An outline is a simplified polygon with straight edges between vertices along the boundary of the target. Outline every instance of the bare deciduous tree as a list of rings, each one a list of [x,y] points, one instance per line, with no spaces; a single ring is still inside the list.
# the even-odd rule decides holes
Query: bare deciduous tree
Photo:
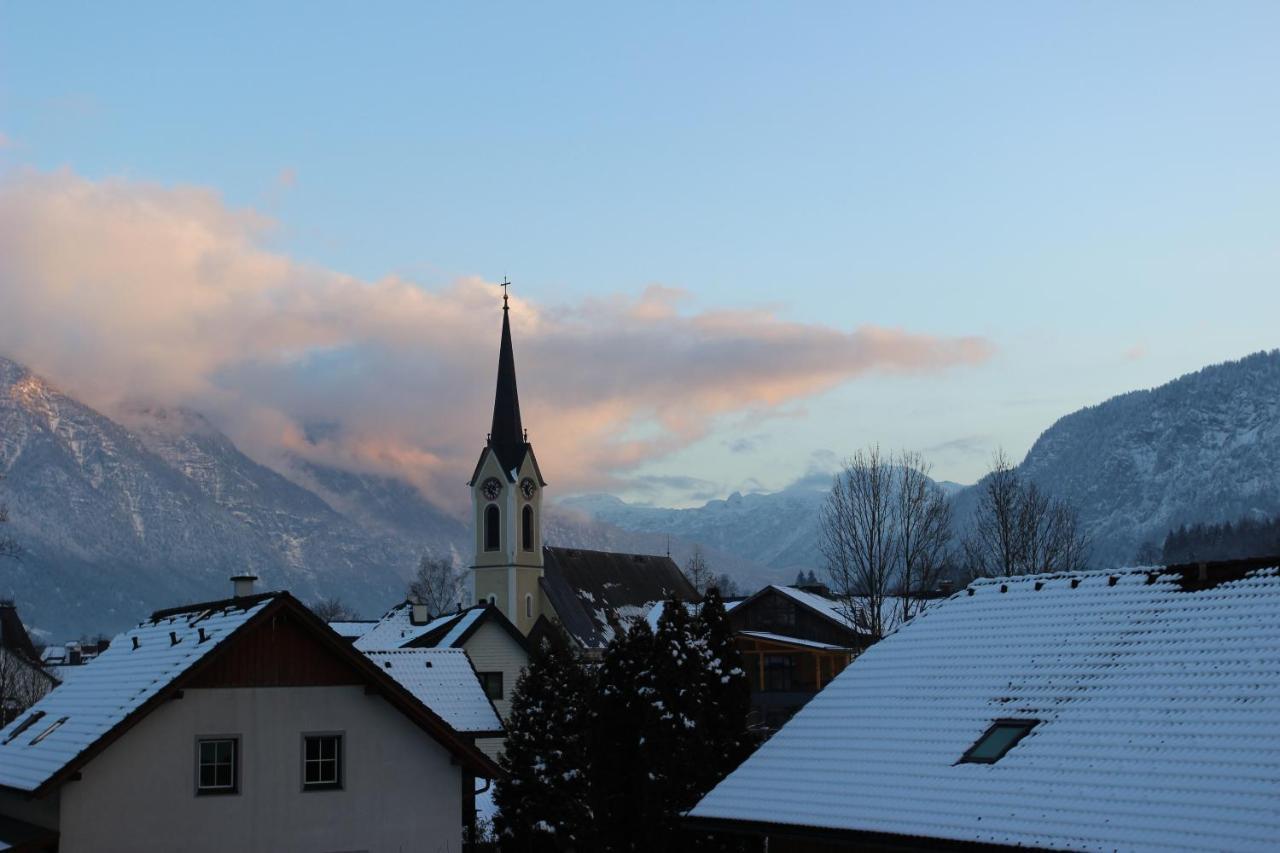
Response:
[[[408,588],[408,599],[426,606],[431,618],[451,611],[459,604],[462,584],[462,577],[449,559],[433,557],[429,554],[424,554],[420,561],[414,578]]]
[[[5,649],[0,648],[0,725],[6,724],[43,697],[53,686],[53,681],[36,663],[27,660],[24,655]]]
[[[904,451],[896,460],[894,475],[898,578],[897,585],[897,614],[902,622],[914,616],[923,604],[924,596],[934,589],[947,562],[952,538],[952,514],[950,502],[945,494],[930,478],[931,465],[918,453]]]
[[[683,570],[684,575],[699,594],[703,594],[709,586],[714,583],[714,576],[699,545],[695,545],[692,553]]]
[[[820,547],[826,560],[833,591],[849,615],[877,637],[883,636],[885,625],[885,604],[891,593],[897,545],[894,527],[893,467],[890,459],[883,457],[878,446],[855,452],[837,475],[820,515]]]
[[[352,620],[356,617],[354,611],[338,597],[334,596],[325,598],[317,599],[309,608],[325,622]]]
[[[1036,484],[1024,481],[1003,451],[997,451],[993,458],[991,471],[980,485],[981,493],[975,510],[971,534],[965,539],[963,548],[968,571],[972,577],[993,576],[1011,576],[1036,573],[1082,570],[1086,566],[1089,547],[1076,510],[1065,502],[1047,495]]]

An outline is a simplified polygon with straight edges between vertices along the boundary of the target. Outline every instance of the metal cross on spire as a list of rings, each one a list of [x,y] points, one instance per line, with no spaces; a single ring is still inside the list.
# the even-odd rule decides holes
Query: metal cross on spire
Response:
[[[508,309],[508,288],[510,284],[508,277],[504,275],[504,280],[499,284],[503,289],[504,310]]]

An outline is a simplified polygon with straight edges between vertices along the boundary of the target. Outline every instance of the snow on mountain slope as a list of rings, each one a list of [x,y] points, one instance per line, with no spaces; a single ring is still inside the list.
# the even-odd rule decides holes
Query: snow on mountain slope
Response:
[[[562,505],[587,513],[596,519],[622,529],[658,534],[669,534],[680,539],[735,556],[767,570],[761,574],[764,583],[788,580],[800,569],[816,569],[823,564],[818,548],[817,518],[827,491],[814,488],[793,488],[770,494],[733,494],[723,500],[713,500],[697,508],[675,509],[632,505],[608,495],[588,495],[566,499]]]
[[[1245,515],[1272,517],[1280,513],[1280,354],[1279,350],[1205,368],[1155,389],[1129,393],[1063,417],[1040,436],[1018,469],[1050,493],[1076,505],[1093,542],[1092,563],[1099,567],[1129,564],[1144,540],[1160,545],[1169,529],[1185,523],[1233,520]],[[631,505],[609,495],[587,495],[568,499],[563,503],[619,528],[672,535],[715,548],[779,571],[784,579],[790,569],[823,567],[818,547],[818,514],[826,489],[790,489],[771,494],[735,495],[688,510]],[[946,482],[939,484],[954,500],[957,537],[966,532],[979,489]]]
[[[1042,433],[1018,469],[1051,493],[1074,503],[1094,541],[1094,562],[1100,567],[1128,563],[1145,539],[1159,545],[1170,528],[1186,523],[1234,520],[1246,515],[1272,517],[1280,513],[1280,349],[1194,372],[1154,389],[1128,393],[1066,416]]]
[[[142,409],[129,412],[133,430],[66,396],[15,363],[0,359],[0,472],[6,476],[1,493],[10,508],[12,533],[24,549],[21,561],[0,563],[0,590],[21,600],[25,621],[58,637],[114,630],[137,621],[152,609],[227,594],[229,575],[253,570],[271,587],[287,587],[303,598],[338,593],[358,607],[375,613],[402,593],[402,574],[413,568],[408,548],[393,549],[329,507],[322,499],[242,455],[227,438],[192,413]]]

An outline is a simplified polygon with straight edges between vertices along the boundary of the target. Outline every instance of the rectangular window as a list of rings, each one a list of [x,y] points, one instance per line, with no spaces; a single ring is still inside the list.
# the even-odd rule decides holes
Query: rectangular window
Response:
[[[233,794],[238,792],[238,738],[230,737],[202,738],[197,740],[197,782],[196,793],[200,795],[223,794]]]
[[[793,671],[795,663],[793,655],[765,655],[764,664],[766,681],[765,690],[770,691],[786,692],[793,690]]]
[[[996,721],[960,759],[958,763],[994,763],[998,761],[1024,737],[1028,734],[1039,721],[1032,719],[1007,719]]]
[[[339,734],[304,735],[303,754],[303,790],[326,790],[341,789],[342,783],[343,737]]]
[[[486,695],[492,700],[501,700],[503,697],[503,672],[484,672],[478,673],[480,681]]]

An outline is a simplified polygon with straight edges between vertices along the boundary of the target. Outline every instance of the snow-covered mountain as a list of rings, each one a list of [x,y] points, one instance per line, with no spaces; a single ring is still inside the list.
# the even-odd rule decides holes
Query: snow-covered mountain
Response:
[[[1019,469],[1047,491],[1076,505],[1093,542],[1092,561],[1100,567],[1130,563],[1144,540],[1159,545],[1168,530],[1180,524],[1234,520],[1248,514],[1266,518],[1280,514],[1280,350],[1202,369],[1155,389],[1128,393],[1063,417],[1038,438]],[[734,495],[692,509],[672,509],[632,505],[608,495],[586,495],[564,503],[624,529],[670,533],[767,566],[785,580],[800,568],[821,568],[823,560],[817,549],[817,514],[827,488],[808,479],[794,488],[771,494]],[[976,487],[944,482],[939,484],[954,500],[958,536],[964,533],[977,496]]]
[[[424,551],[451,556],[462,565],[471,560],[471,525],[427,501],[412,485],[394,478],[327,467],[297,457],[280,461],[279,471],[252,460],[202,415],[188,410],[134,405],[108,416],[71,398],[16,363],[0,358],[0,497],[10,507],[9,531],[24,548],[21,561],[0,560],[0,595],[18,599],[24,620],[43,636],[59,641],[97,632],[111,633],[144,618],[151,610],[229,594],[228,576],[252,570],[267,588],[287,588],[304,601],[333,594],[371,617],[403,597],[406,580]],[[575,511],[552,508],[545,519],[548,544],[631,552],[664,553],[667,536],[618,529]],[[711,551],[716,568],[758,583],[758,565]],[[682,561],[693,546],[674,536],[669,543],[673,556]]]
[[[0,494],[10,507],[11,527],[24,552],[20,561],[0,563],[0,592],[18,598],[26,622],[57,637],[116,630],[143,617],[151,609],[228,594],[227,576],[248,570],[260,575],[269,587],[287,587],[304,599],[337,593],[356,607],[375,613],[403,592],[403,576],[415,563],[415,542],[374,535],[314,493],[244,455],[220,432],[194,412],[133,408],[118,422],[70,398],[15,363],[0,359],[0,472],[6,476]]]
[[[765,583],[790,580],[798,569],[813,569],[823,563],[818,549],[817,516],[830,484],[823,479],[821,487],[806,479],[794,487],[773,493],[733,494],[726,499],[709,501],[701,507],[678,509],[633,505],[609,495],[592,494],[567,499],[562,503],[618,528],[672,536],[745,560],[762,567],[760,580]]]
[[[1270,518],[1280,514],[1280,349],[1205,368],[1151,390],[1131,392],[1063,417],[1039,437],[1020,466],[1021,471],[1051,493],[1074,503],[1094,541],[1094,562],[1102,567],[1130,562],[1144,540],[1159,545],[1169,529],[1183,523],[1228,521],[1247,515]]]
[[[366,614],[377,614],[403,594],[404,581],[425,549],[467,562],[472,546],[470,524],[431,503],[410,485],[394,478],[340,470],[293,458],[274,470],[251,459],[197,412],[137,406],[109,417],[61,393],[14,362],[0,359],[0,497],[11,508],[11,531],[26,549],[21,562],[0,561],[0,595],[18,598],[26,622],[57,640],[125,627],[158,607],[227,594],[227,576],[249,569],[261,575],[268,586],[288,588],[304,599],[336,594]],[[1020,467],[1048,491],[1076,504],[1094,541],[1094,562],[1101,566],[1129,562],[1142,541],[1160,542],[1167,530],[1180,524],[1280,514],[1280,350],[1201,370],[1153,390],[1129,393],[1066,416],[1044,432]],[[570,498],[547,512],[545,538],[549,544],[631,552],[670,553],[683,564],[696,543],[703,548],[714,571],[732,573],[744,587],[791,579],[799,569],[821,569],[816,519],[827,485],[819,477],[774,494],[736,494],[691,510],[634,506],[604,494]],[[943,484],[953,494],[961,526],[976,495],[975,489]]]

